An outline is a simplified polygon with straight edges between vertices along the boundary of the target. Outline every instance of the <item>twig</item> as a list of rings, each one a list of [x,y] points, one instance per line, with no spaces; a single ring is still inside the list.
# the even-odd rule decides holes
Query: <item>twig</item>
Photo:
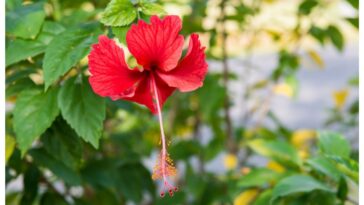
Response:
[[[226,128],[227,145],[230,152],[235,153],[236,153],[235,143],[233,141],[232,130],[232,126],[230,112],[230,105],[229,90],[228,86],[229,76],[229,70],[227,58],[226,44],[226,40],[227,36],[225,25],[225,6],[226,0],[222,0],[220,8],[221,8],[221,14],[220,18],[222,29],[222,54],[223,76],[223,85],[225,89],[224,106],[224,111],[225,115],[224,117]]]

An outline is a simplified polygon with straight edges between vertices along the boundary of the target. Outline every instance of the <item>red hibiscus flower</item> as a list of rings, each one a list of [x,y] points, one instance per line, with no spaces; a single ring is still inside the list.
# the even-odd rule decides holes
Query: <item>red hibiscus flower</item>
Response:
[[[136,58],[137,62],[141,67],[129,68],[125,61],[123,49],[118,46],[114,41],[105,36],[100,36],[98,44],[93,45],[89,57],[89,68],[91,75],[89,81],[95,93],[104,97],[109,97],[114,100],[122,99],[135,102],[144,105],[149,108],[152,113],[158,114],[161,132],[162,148],[157,164],[154,169],[152,179],[163,179],[164,189],[169,189],[170,196],[178,189],[170,185],[167,178],[176,174],[176,170],[167,152],[164,132],[163,130],[161,108],[168,97],[177,89],[182,92],[192,91],[202,86],[207,70],[207,64],[205,58],[204,49],[201,45],[197,34],[191,34],[188,49],[186,55],[181,59],[182,52],[184,41],[184,37],[179,34],[182,26],[181,19],[177,16],[167,16],[162,19],[156,16],[152,16],[149,24],[140,19],[137,24],[132,25],[126,36],[126,40],[129,51]],[[160,196],[164,196],[164,191],[162,191]]]

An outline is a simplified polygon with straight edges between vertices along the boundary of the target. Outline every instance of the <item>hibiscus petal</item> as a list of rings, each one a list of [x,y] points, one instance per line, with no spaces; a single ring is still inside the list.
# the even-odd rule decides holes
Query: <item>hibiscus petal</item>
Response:
[[[123,97],[122,99],[139,103],[140,104],[144,105],[149,108],[152,113],[157,114],[157,109],[155,105],[155,99],[153,91],[152,80],[150,76],[149,76],[145,78],[144,78],[137,87],[135,94],[131,97]],[[158,91],[160,107],[162,108],[164,104],[167,99],[175,90],[175,88],[169,86],[159,78],[156,75],[155,79],[157,90]]]
[[[132,25],[126,36],[126,40],[129,50],[137,60],[138,64],[143,66],[146,69],[158,68],[167,71],[171,70],[176,67],[181,56],[184,39],[183,36],[178,34],[181,29],[182,25],[180,18],[177,16],[167,16],[163,19],[161,19],[157,16],[151,16],[151,24],[146,24],[143,20],[139,20],[137,25]]]
[[[90,53],[88,57],[89,61],[89,70],[91,74],[89,81],[95,93],[101,96],[106,97],[106,96],[110,97],[114,100],[118,99],[124,96],[133,96],[138,83],[142,79],[145,74],[136,69],[130,70],[125,61],[124,54],[123,50],[112,40],[103,35],[99,37],[99,44],[94,44]]]
[[[205,47],[201,47],[198,34],[191,34],[188,50],[186,56],[184,57],[176,68],[168,72],[161,71],[157,71],[158,76],[170,86],[178,88],[182,92],[186,92],[194,90],[202,86],[203,85],[203,81],[207,72],[208,65],[207,65],[204,51]]]

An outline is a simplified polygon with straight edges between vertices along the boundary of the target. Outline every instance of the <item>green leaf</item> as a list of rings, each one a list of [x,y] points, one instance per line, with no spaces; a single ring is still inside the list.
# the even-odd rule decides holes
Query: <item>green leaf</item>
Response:
[[[256,139],[257,140],[253,140],[248,143],[249,147],[259,154],[260,154],[266,157],[271,158],[275,160],[285,166],[296,167],[301,165],[301,159],[300,159],[296,149],[291,145],[286,142],[282,141],[270,141],[266,140]]]
[[[354,8],[358,9],[359,7],[359,0],[347,0],[347,2],[349,2]]]
[[[48,154],[46,150],[42,148],[36,148],[38,149],[33,149],[29,150],[29,153],[37,164],[41,166],[43,166],[51,171],[57,176],[64,180],[67,183],[71,185],[80,185],[81,183],[81,179],[78,173],[73,170],[65,165],[63,162],[59,161],[55,158]]]
[[[83,82],[78,82],[78,79],[72,78],[67,80],[60,90],[58,97],[58,103],[63,117],[68,123],[76,132],[80,136],[87,142],[91,143],[96,149],[99,144],[99,140],[101,137],[103,126],[103,122],[105,118],[106,107],[104,99],[96,95],[92,90],[87,80],[84,79]]]
[[[13,136],[12,138],[10,135],[6,135],[6,149],[5,153],[6,155],[5,154],[6,163],[12,154],[16,145],[16,141]]]
[[[40,30],[45,18],[45,13],[43,9],[43,3],[37,3],[28,5],[19,7],[12,11],[6,13],[6,34],[27,39],[31,38],[32,40],[36,37]]]
[[[320,156],[317,157],[312,159],[308,159],[307,162],[307,164],[311,166],[312,168],[336,181],[337,182],[338,182],[341,176],[341,174],[337,169],[333,163],[328,159],[324,157]]]
[[[344,177],[341,177],[339,183],[338,189],[337,192],[337,196],[344,204],[347,199],[348,191],[348,186],[347,182]]]
[[[47,152],[55,158],[60,161],[64,162],[65,165],[75,170],[78,169],[81,161],[83,148],[82,144],[82,140],[78,137],[74,130],[59,116],[53,124],[51,128],[46,131],[43,135],[41,139]]]
[[[79,62],[89,52],[91,44],[95,43],[97,41],[97,37],[101,30],[95,28],[95,26],[86,26],[79,28],[73,29],[69,29],[56,36],[50,43],[45,52],[43,64],[44,77],[45,85],[45,90],[60,77],[63,75]]]
[[[156,3],[146,2],[141,5],[141,10],[144,14],[149,15],[164,15],[165,13],[165,12],[162,6]]]
[[[344,46],[344,38],[342,34],[336,26],[330,25],[327,30],[327,36],[329,36],[332,42],[338,50],[342,51]]]
[[[341,135],[337,133],[325,131],[321,131],[318,135],[318,141],[320,149],[324,154],[337,156],[345,158],[347,158],[350,156],[351,148],[349,142]]]
[[[273,190],[269,189],[267,190],[266,190],[259,195],[254,202],[253,205],[269,205],[270,203],[270,202],[272,195],[272,191]]]
[[[327,34],[324,29],[314,26],[312,26],[309,31],[309,33],[321,43],[321,45],[323,45],[325,41],[325,39],[327,35]]]
[[[280,176],[281,175],[277,173],[272,170],[265,168],[259,168],[253,170],[239,180],[238,185],[240,187],[260,187],[270,183],[277,180]]]
[[[142,198],[143,191],[146,190],[150,192],[148,193],[154,193],[154,185],[150,175],[150,173],[142,164],[138,163],[128,163],[123,165],[118,168],[119,178],[120,180],[118,184],[118,187],[121,192],[126,198],[131,200],[135,202],[140,202]]]
[[[126,36],[127,32],[129,29],[129,27],[125,26],[123,27],[112,27],[112,32],[119,41],[119,42],[124,44],[125,46],[126,44]]]
[[[20,93],[17,99],[14,111],[14,130],[16,134],[16,139],[22,154],[31,146],[32,142],[44,132],[52,123],[56,117],[60,113],[57,104],[57,95],[58,91],[55,89],[51,89],[45,93],[41,90],[33,90],[26,90]]]
[[[318,2],[315,0],[306,0],[302,2],[299,6],[299,13],[304,15],[308,15],[312,10],[314,7],[318,5]]]
[[[355,18],[346,18],[347,21],[351,24],[358,29],[359,27],[359,18],[357,17]]]
[[[350,178],[355,182],[358,183],[359,181],[359,167],[358,163],[354,160],[350,159],[345,159],[341,157],[335,156],[329,156],[328,158],[333,161],[333,162],[338,170]]]
[[[48,22],[46,21],[43,26],[41,32],[34,40],[24,39],[20,39],[10,40],[7,42],[6,53],[6,66],[16,63],[27,58],[35,56],[44,52],[46,48],[49,43],[53,38],[55,36],[64,31],[64,27],[57,23],[53,22]]]
[[[60,195],[56,193],[52,192],[46,192],[41,196],[40,203],[38,204],[43,205],[69,205],[64,198]]]
[[[25,90],[32,89],[36,88],[36,85],[30,78],[26,77],[28,78],[24,78],[17,80],[17,81],[10,84],[11,85],[6,86],[6,97],[7,99],[17,95],[23,91]]]
[[[128,25],[134,21],[134,20],[137,16],[137,10],[132,3],[128,0],[112,0],[107,6],[105,10],[102,14],[102,17],[100,21],[105,25],[108,26],[123,26]]]
[[[23,205],[32,205],[37,196],[38,192],[38,182],[40,178],[41,174],[39,170],[35,165],[30,165],[24,175],[24,179],[23,182],[24,186],[22,199],[20,204]]]
[[[8,10],[12,10],[16,8],[21,6],[22,5],[22,1],[24,0],[6,0],[6,9]]]
[[[300,193],[304,193],[311,192],[315,190],[321,190],[327,192],[333,192],[333,190],[328,187],[310,176],[302,175],[295,175],[288,177],[281,180],[273,189],[271,203],[275,202],[278,198],[287,196],[293,194]]]

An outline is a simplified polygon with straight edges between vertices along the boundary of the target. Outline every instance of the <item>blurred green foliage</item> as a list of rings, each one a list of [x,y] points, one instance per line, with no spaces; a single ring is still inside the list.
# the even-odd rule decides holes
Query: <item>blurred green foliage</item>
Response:
[[[56,205],[61,204],[90,205],[135,204],[235,204],[239,205],[296,204],[357,204],[358,164],[358,151],[353,148],[344,136],[336,132],[305,130],[290,130],[260,101],[245,114],[243,122],[231,122],[230,116],[226,115],[232,104],[232,94],[228,92],[228,83],[238,79],[225,62],[229,58],[245,53],[253,53],[259,34],[267,34],[271,42],[275,43],[278,63],[269,76],[245,87],[244,103],[255,98],[254,94],[261,90],[269,90],[267,98],[272,97],[271,88],[280,83],[284,84],[278,90],[289,96],[297,94],[299,82],[295,76],[301,65],[301,47],[307,39],[315,41],[322,47],[329,44],[342,51],[347,43],[341,28],[334,22],[318,23],[315,19],[334,5],[344,1],[357,11],[359,0],[338,1],[308,0],[297,1],[295,5],[295,24],[291,29],[277,30],[254,26],[254,19],[263,13],[266,8],[282,2],[278,0],[196,0],[174,1],[124,0],[47,0],[24,1],[20,0],[6,0],[6,100],[10,107],[6,114],[6,204],[29,204]],[[119,40],[125,46],[125,36],[131,24],[139,18],[147,21],[151,15],[175,14],[166,11],[172,6],[182,13],[184,36],[196,31],[201,34],[209,61],[223,63],[223,72],[210,72],[205,79],[203,88],[191,93],[176,93],[168,100],[163,112],[166,118],[165,125],[170,142],[169,147],[170,155],[181,168],[175,183],[181,188],[173,197],[159,198],[158,184],[152,181],[150,170],[146,167],[159,145],[159,129],[156,119],[144,108],[132,103],[101,98],[91,91],[87,78],[87,55],[100,34],[106,34]],[[345,134],[349,129],[358,127],[359,101],[355,100],[348,108],[341,108],[344,95],[339,95],[337,106],[330,108],[326,124],[328,129],[336,125]],[[222,174],[207,170],[207,163],[227,153],[229,157],[224,157],[225,170]],[[249,42],[237,52],[233,44],[237,34],[227,28],[228,23],[236,25],[239,38],[249,38]],[[340,18],[340,23],[358,28],[358,17]],[[309,52],[313,61],[322,66],[323,62],[317,51]],[[260,156],[264,166],[249,164],[249,158]],[[261,111],[263,121],[250,123],[252,116]],[[201,140],[207,129],[212,134],[208,142]],[[273,121],[273,128],[264,126],[264,118]],[[359,78],[354,78],[348,83],[354,87],[358,86]],[[18,183],[22,184],[21,189],[10,188]],[[205,20],[211,20],[214,25],[206,26]],[[127,60],[132,64],[135,60],[131,57]]]

